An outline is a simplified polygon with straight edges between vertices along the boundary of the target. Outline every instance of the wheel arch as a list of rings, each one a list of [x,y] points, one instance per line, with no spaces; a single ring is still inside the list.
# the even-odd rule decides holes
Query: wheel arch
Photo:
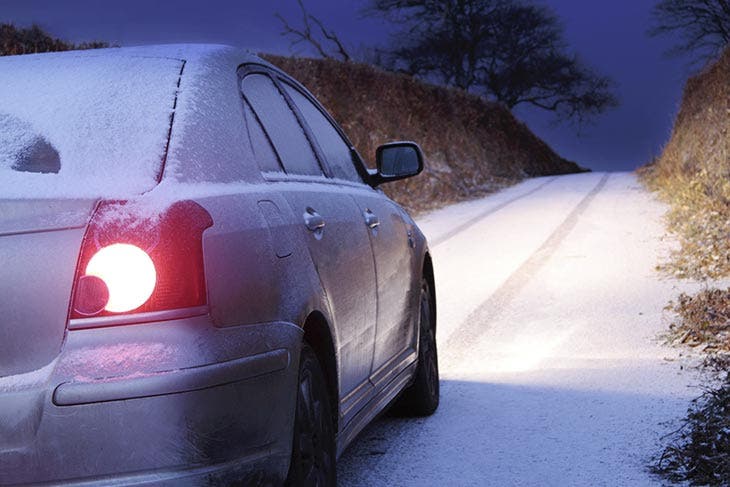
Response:
[[[422,270],[423,277],[426,278],[429,284],[429,289],[431,296],[432,312],[433,316],[432,316],[434,331],[437,329],[437,306],[435,286],[435,279],[432,259],[430,253],[427,251],[424,256],[424,260]]]
[[[339,386],[336,354],[333,337],[326,317],[320,311],[313,311],[307,317],[303,325],[304,339],[312,348],[323,370],[327,383],[327,389],[329,393],[335,431],[339,431]]]

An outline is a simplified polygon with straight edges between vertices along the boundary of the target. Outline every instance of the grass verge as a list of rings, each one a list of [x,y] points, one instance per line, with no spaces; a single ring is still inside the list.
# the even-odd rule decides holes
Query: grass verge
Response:
[[[670,327],[670,335],[675,343],[701,348],[707,354],[702,366],[723,377],[721,386],[709,388],[698,398],[693,401],[680,428],[666,437],[667,445],[652,470],[667,479],[676,482],[687,482],[693,485],[728,485],[730,481],[730,377],[728,373],[730,366],[730,289],[724,290],[707,288],[694,295],[681,294],[676,302],[671,303],[666,308],[676,313],[677,319]]]
[[[679,482],[688,482],[694,485],[727,485],[730,478],[730,380],[718,388],[708,390],[699,398],[695,400],[681,428],[671,435],[672,439],[654,468],[655,472],[672,481]]]
[[[730,48],[719,59],[687,82],[680,110],[669,141],[660,157],[638,171],[644,182],[670,204],[667,220],[669,230],[677,237],[680,246],[657,268],[677,278],[688,278],[704,282],[706,288],[694,295],[682,294],[666,308],[676,313],[677,319],[671,326],[669,336],[674,343],[696,347],[707,353],[704,366],[725,377],[719,387],[708,388],[705,393],[693,402],[680,429],[667,437],[667,445],[653,470],[670,481],[683,481],[695,485],[730,485],[730,363],[730,289],[713,288],[713,283],[730,275],[730,76]]]

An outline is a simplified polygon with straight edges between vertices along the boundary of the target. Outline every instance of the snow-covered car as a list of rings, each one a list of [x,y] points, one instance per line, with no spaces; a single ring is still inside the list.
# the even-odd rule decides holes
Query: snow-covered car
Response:
[[[362,428],[391,404],[408,414],[427,415],[437,409],[439,397],[433,270],[425,238],[407,213],[376,188],[381,184],[420,173],[424,160],[416,143],[400,142],[383,145],[376,151],[377,170],[368,170],[340,128],[306,89],[278,69],[245,51],[225,46],[177,45],[0,57],[0,480],[0,484],[50,483],[149,484],[254,484],[333,485],[336,459]]]

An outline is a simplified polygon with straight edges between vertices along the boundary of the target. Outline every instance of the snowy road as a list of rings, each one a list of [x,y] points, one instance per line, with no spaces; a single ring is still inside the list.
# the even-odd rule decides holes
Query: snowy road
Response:
[[[670,431],[697,393],[695,373],[679,370],[678,351],[662,346],[656,336],[666,328],[668,317],[662,309],[678,292],[677,283],[661,278],[653,269],[668,244],[661,241],[663,207],[638,182],[632,173],[594,173],[531,180],[487,198],[442,209],[418,219],[432,247],[436,274],[441,378],[441,405],[435,416],[415,420],[385,417],[370,425],[341,457],[338,467],[339,483],[344,486],[475,485],[639,485],[660,483],[645,470],[649,458],[659,450],[660,437]]]

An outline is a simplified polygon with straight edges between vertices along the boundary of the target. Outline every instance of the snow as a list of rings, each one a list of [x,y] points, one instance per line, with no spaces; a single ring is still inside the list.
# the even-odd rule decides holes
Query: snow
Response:
[[[586,174],[528,181],[486,199],[451,206],[424,216],[417,221],[431,241],[439,307],[439,339],[442,405],[433,417],[417,419],[383,418],[366,429],[339,460],[338,481],[343,486],[378,485],[652,485],[660,483],[646,468],[660,449],[662,436],[675,428],[696,395],[697,372],[679,369],[685,363],[678,350],[664,346],[658,337],[669,325],[662,307],[688,285],[660,277],[653,268],[666,246],[662,217],[666,208],[644,190],[633,175],[617,173],[604,180],[604,174]]]
[[[235,69],[245,62],[264,62],[244,51],[226,46],[180,44],[5,57],[0,60],[0,198],[89,198],[126,199],[148,191],[156,185],[168,141],[171,117],[175,115],[164,178],[176,181],[229,183],[252,180],[241,161],[251,157],[243,139],[243,116]],[[60,164],[59,172],[26,172],[20,163],[39,143],[57,153]]]
[[[36,370],[21,374],[17,374],[4,377],[0,377],[0,393],[17,392],[33,388],[46,383],[50,378],[58,362],[58,357],[48,364]]]
[[[186,60],[185,71],[181,81],[178,103],[170,144],[165,177],[184,182],[201,182],[228,183],[250,181],[255,177],[261,180],[258,171],[253,175],[254,166],[248,138],[241,135],[246,133],[245,120],[238,81],[237,68],[246,62],[267,63],[244,51],[224,46],[182,45],[178,46],[163,46],[159,49],[180,49]]]
[[[116,377],[124,375],[126,377],[138,377],[146,375],[142,371],[155,370],[162,364],[167,363],[179,353],[179,349],[174,345],[166,343],[144,342],[137,343],[124,343],[85,348],[74,351],[64,358],[62,372],[73,372],[75,381],[89,381]]]
[[[433,248],[482,220],[488,215],[539,190],[544,186],[554,181],[555,177],[541,177],[527,180],[518,185],[507,188],[487,198],[464,202],[439,209],[423,215],[419,219],[418,224],[421,229],[428,237],[429,245]]]
[[[0,182],[0,195],[7,197],[73,195],[80,196],[140,193],[154,186],[162,164],[182,61],[175,59],[78,54],[17,56],[0,59],[0,148],[0,166],[3,170]],[[57,175],[10,171],[18,159],[18,153],[26,149],[29,139],[45,140],[59,153],[60,169]]]
[[[22,155],[23,151],[32,145],[37,138],[34,133],[31,125],[8,114],[0,112],[0,168],[10,169],[14,166],[18,160],[18,156]]]

